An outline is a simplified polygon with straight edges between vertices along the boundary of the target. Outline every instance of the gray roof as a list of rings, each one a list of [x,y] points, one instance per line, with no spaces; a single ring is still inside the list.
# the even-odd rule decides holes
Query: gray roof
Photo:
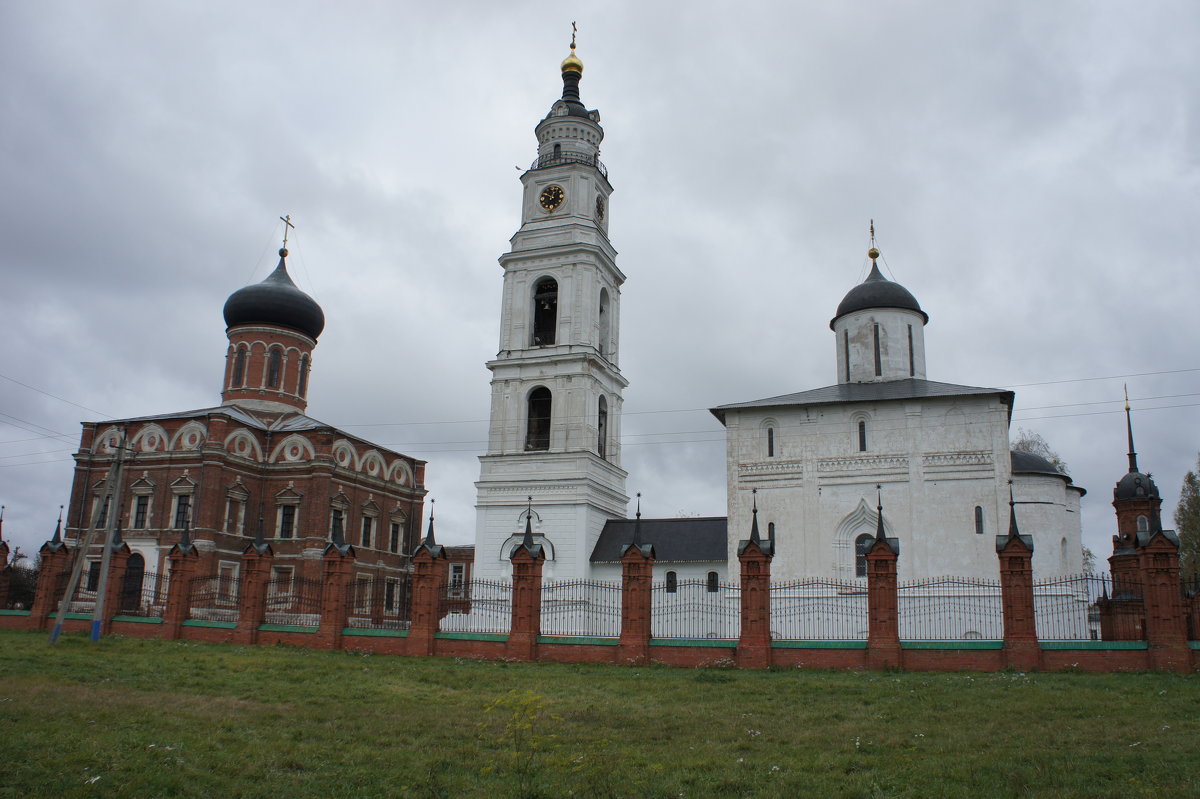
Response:
[[[727,560],[727,519],[723,517],[704,517],[700,518],[632,519],[613,519],[606,522],[590,557],[592,563],[618,562],[634,538],[634,525],[640,522],[639,536],[641,543],[653,545],[658,562],[707,562]]]
[[[849,291],[839,305],[834,318],[830,323],[831,329],[838,318],[856,311],[873,308],[897,308],[911,310],[921,314],[927,323],[929,317],[920,307],[914,296],[903,286],[895,282],[886,280],[873,260],[871,272],[866,280]]]
[[[725,411],[746,408],[760,408],[794,406],[827,405],[849,403],[889,401],[928,398],[998,395],[1009,409],[1010,417],[1015,393],[1004,389],[973,387],[911,378],[902,380],[864,383],[843,383],[811,390],[741,403],[726,404],[709,410],[724,424]]]

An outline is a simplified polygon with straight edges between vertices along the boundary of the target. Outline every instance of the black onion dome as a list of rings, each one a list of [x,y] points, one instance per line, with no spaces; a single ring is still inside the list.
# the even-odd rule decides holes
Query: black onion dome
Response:
[[[1011,470],[1013,474],[1042,474],[1063,477],[1069,480],[1069,476],[1058,470],[1052,462],[1042,456],[1022,450],[1012,450],[1010,454]]]
[[[287,272],[285,261],[287,250],[280,250],[280,261],[276,269],[262,282],[245,287],[233,293],[226,301],[223,311],[227,328],[248,324],[264,324],[285,327],[302,333],[316,340],[323,330],[325,322],[323,311],[316,301],[296,287]]]
[[[873,262],[871,271],[866,280],[853,288],[847,293],[839,305],[835,316],[830,324],[830,328],[837,319],[854,312],[872,308],[895,308],[911,310],[921,314],[927,323],[929,317],[920,307],[915,297],[902,285],[886,279],[879,270],[877,264]]]
[[[1159,490],[1150,476],[1137,471],[1130,471],[1124,475],[1114,488],[1114,500],[1141,498],[1160,498]]]

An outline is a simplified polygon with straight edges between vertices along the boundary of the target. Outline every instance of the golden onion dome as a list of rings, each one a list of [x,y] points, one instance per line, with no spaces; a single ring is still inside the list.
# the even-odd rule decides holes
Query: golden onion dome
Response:
[[[572,71],[582,74],[583,70],[583,63],[575,54],[575,47],[572,43],[570,55],[561,62],[561,71],[564,72]]]

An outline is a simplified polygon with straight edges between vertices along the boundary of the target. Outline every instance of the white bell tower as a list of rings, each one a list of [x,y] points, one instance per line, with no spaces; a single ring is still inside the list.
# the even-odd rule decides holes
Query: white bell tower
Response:
[[[511,241],[511,250],[498,259],[504,271],[499,352],[486,366],[492,372],[489,441],[477,484],[475,575],[484,578],[510,575],[509,551],[521,538],[531,506],[533,532],[546,551],[545,577],[586,577],[591,552],[606,520],[626,517],[625,471],[620,467],[621,393],[627,382],[619,371],[620,288],[625,278],[615,263],[616,252],[607,237],[608,203],[612,188],[598,156],[603,133],[597,111],[588,111],[580,101],[578,88],[583,70],[572,39],[571,54],[562,63],[563,94],[535,129],[539,156],[522,176],[522,225]]]

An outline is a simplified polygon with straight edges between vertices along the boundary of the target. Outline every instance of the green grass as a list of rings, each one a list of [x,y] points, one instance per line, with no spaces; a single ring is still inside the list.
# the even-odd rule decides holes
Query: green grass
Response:
[[[718,670],[496,663],[114,638],[95,643],[71,634],[50,648],[43,633],[0,631],[0,797],[356,797],[361,796],[502,797],[1200,797],[1200,677],[1168,674],[960,674]]]

